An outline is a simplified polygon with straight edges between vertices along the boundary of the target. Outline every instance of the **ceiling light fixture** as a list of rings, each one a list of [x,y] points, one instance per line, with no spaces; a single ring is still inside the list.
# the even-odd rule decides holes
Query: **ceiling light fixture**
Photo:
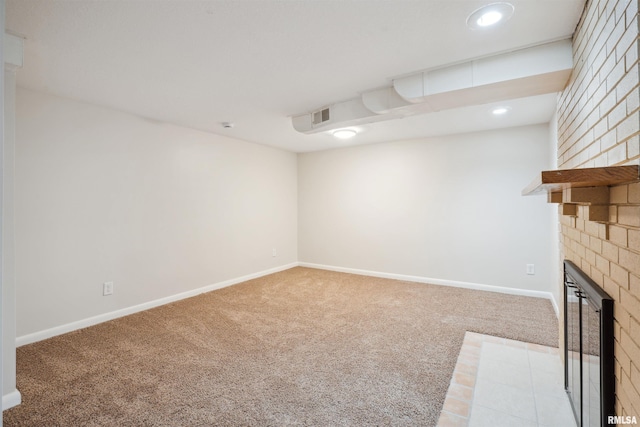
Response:
[[[355,130],[351,129],[340,129],[335,131],[331,134],[336,138],[345,140],[353,137],[356,136],[357,132]]]
[[[472,29],[479,29],[486,28],[507,20],[511,17],[514,11],[514,6],[509,3],[502,2],[486,5],[474,11],[467,19],[467,26]]]
[[[492,114],[498,116],[506,114],[509,110],[509,108],[507,107],[497,107],[492,110]]]
[[[501,20],[503,16],[501,12],[495,11],[490,11],[485,13],[476,20],[477,24],[482,27],[494,25]]]

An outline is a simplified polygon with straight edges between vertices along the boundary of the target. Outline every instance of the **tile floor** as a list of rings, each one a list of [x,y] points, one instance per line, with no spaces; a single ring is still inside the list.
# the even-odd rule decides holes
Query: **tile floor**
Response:
[[[460,426],[477,427],[489,426],[494,427],[506,426],[533,427],[539,426],[552,427],[575,427],[574,417],[563,384],[563,366],[557,348],[549,347],[469,332],[467,331],[439,420],[438,427]]]

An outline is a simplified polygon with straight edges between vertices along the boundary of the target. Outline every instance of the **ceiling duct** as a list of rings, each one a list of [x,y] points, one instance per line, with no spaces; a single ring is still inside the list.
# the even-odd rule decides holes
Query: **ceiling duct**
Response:
[[[393,87],[389,87],[381,89],[366,92],[362,94],[362,101],[366,108],[377,114],[388,114],[394,112],[410,111],[417,105],[401,97]]]
[[[323,109],[312,113],[312,123],[315,127],[315,125],[319,125],[330,120],[330,110],[329,108],[325,108]]]
[[[484,104],[562,91],[573,68],[571,40],[564,40],[478,59],[450,66],[418,73],[394,80],[393,86],[363,93],[361,97],[338,103],[311,113],[292,117],[292,124],[297,131],[309,134],[332,130],[339,128],[401,118],[408,116],[467,106]]]
[[[431,70],[394,80],[393,87],[402,98],[413,103],[426,102],[436,111],[470,105],[474,105],[561,91],[566,84],[573,66],[571,40],[564,40],[483,58],[439,69]]]
[[[314,133],[332,130],[342,127],[359,125],[398,118],[398,114],[392,114],[380,115],[373,112],[366,107],[360,97],[354,99],[333,104],[326,108],[320,111],[328,111],[325,115],[328,119],[317,122],[313,119],[317,116],[317,112],[292,117],[292,123],[294,128],[298,131],[304,133]]]

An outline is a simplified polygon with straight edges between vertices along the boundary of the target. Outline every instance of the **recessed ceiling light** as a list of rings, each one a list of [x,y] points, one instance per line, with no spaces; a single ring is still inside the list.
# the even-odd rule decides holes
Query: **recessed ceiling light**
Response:
[[[514,6],[509,3],[503,2],[498,3],[493,3],[482,7],[473,12],[467,19],[467,26],[472,29],[477,29],[486,28],[507,20],[511,17],[514,11]]]
[[[495,11],[488,11],[480,16],[476,21],[478,25],[482,27],[494,25],[501,20],[503,16],[501,12]]]
[[[349,139],[355,136],[357,133],[355,130],[351,129],[340,129],[335,131],[331,134],[338,139]]]
[[[507,107],[497,107],[492,110],[492,114],[498,116],[506,114],[509,110],[509,108]]]

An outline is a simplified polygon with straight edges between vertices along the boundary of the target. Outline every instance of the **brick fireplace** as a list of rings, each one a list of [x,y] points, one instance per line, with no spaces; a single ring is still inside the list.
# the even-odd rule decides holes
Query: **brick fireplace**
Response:
[[[574,69],[566,88],[559,97],[557,114],[558,136],[558,169],[572,169],[627,165],[638,165],[640,161],[639,61],[638,56],[640,49],[638,7],[640,0],[589,0],[574,36]],[[601,204],[609,218],[590,218],[588,205],[578,206],[574,212],[560,211],[561,255],[575,264],[614,299],[615,411],[618,416],[640,416],[640,182],[608,187],[608,201]],[[563,329],[561,325],[561,347],[564,343]]]

